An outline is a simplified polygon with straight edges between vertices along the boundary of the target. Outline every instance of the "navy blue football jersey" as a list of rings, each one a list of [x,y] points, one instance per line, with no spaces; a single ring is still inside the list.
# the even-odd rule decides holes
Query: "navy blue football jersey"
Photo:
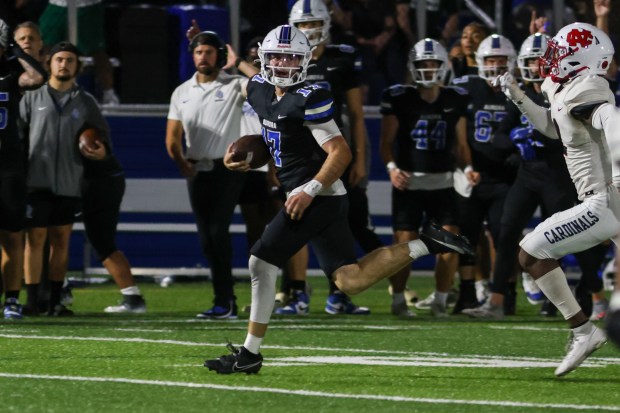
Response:
[[[346,92],[353,88],[360,87],[361,81],[360,75],[362,67],[361,58],[353,46],[343,44],[341,45],[327,45],[323,53],[319,59],[311,61],[308,67],[307,75],[305,85],[313,84],[327,89],[331,92],[334,102],[334,120],[341,129],[343,125],[342,116],[342,108],[346,101]]]
[[[467,110],[468,96],[465,90],[453,87],[442,88],[437,99],[431,103],[422,100],[417,89],[410,85],[396,85],[384,90],[381,103],[381,114],[386,115],[395,115],[398,120],[398,129],[395,141],[394,154],[396,163],[401,169],[412,172],[435,173],[446,172],[454,170],[454,161],[453,148],[456,141],[455,127],[460,117],[466,116]]]
[[[498,89],[496,90],[489,86],[486,80],[476,76],[465,76],[460,78],[454,79],[453,84],[468,91],[470,98],[468,106],[468,141],[471,149],[473,169],[481,173],[483,182],[498,181],[503,182],[512,180],[515,172],[506,164],[506,160],[513,151],[494,145],[495,135],[501,122],[507,115],[508,107],[510,103],[503,93]]]
[[[316,85],[296,85],[289,88],[284,96],[277,100],[275,93],[275,88],[259,75],[255,75],[249,82],[247,88],[247,99],[258,115],[262,126],[262,135],[269,148],[277,170],[277,175],[285,191],[289,191],[311,180],[319,171],[327,156],[325,152],[316,141],[306,124],[310,123],[319,124],[327,122],[333,119],[333,99],[329,91]]]
[[[0,165],[2,169],[11,168],[24,168],[26,160],[26,150],[25,141],[21,135],[18,125],[20,115],[19,104],[21,97],[19,82],[20,75],[25,71],[16,58],[7,60],[3,57],[0,61]]]

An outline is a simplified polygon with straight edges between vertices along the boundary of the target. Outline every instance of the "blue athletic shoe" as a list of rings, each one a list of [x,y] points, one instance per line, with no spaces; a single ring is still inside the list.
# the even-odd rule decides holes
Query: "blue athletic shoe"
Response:
[[[276,309],[274,314],[285,315],[307,315],[309,312],[309,303],[310,299],[306,292],[302,290],[292,291],[292,296],[286,304],[282,307]]]
[[[235,302],[231,301],[228,306],[215,305],[210,309],[196,315],[197,319],[237,319],[237,306]]]
[[[15,320],[23,318],[22,306],[16,298],[8,298],[4,305],[4,319],[15,319]]]
[[[329,295],[326,302],[325,308],[325,312],[332,315],[341,314],[364,315],[370,315],[370,309],[366,307],[356,306],[347,295],[341,292],[336,292]]]

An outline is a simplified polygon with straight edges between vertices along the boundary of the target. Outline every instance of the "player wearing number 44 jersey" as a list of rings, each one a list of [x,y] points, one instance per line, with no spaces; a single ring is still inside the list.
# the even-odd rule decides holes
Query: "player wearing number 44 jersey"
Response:
[[[392,184],[392,212],[395,243],[417,239],[424,219],[432,220],[452,232],[458,232],[457,224],[458,214],[453,179],[455,164],[467,171],[469,183],[474,186],[477,176],[471,166],[471,156],[466,136],[466,112],[468,96],[464,89],[441,86],[448,69],[448,55],[444,47],[435,40],[425,39],[415,44],[408,59],[415,85],[396,85],[384,90],[381,106],[382,120],[380,151]],[[446,303],[451,284],[451,277],[456,268],[456,254],[439,254],[435,268],[436,289],[430,311],[437,316],[446,316]],[[407,266],[391,279],[393,286],[404,288],[411,269]],[[392,313],[401,316],[410,316],[405,302],[394,299],[392,305]]]
[[[274,304],[275,288],[278,269],[300,248],[309,241],[313,246],[321,267],[344,293],[357,294],[379,281],[390,276],[416,258],[432,253],[455,251],[462,253],[472,253],[467,241],[436,226],[429,226],[422,235],[421,239],[377,249],[357,262],[354,247],[354,241],[347,220],[347,197],[341,177],[352,158],[350,150],[332,117],[333,102],[329,91],[315,86],[299,86],[304,79],[311,56],[311,47],[305,35],[295,27],[284,25],[271,31],[260,45],[261,74],[253,76],[247,87],[248,100],[260,117],[265,141],[269,147],[280,181],[288,194],[284,207],[266,228],[260,240],[252,247],[249,264],[252,286],[252,301],[248,333],[243,347],[237,349],[231,345],[232,354],[206,361],[205,366],[221,374],[258,372],[263,364],[259,349],[266,332]],[[247,161],[233,162],[230,150],[224,158],[224,164],[230,169],[247,171],[250,167]],[[239,68],[245,71],[246,65]]]
[[[560,377],[575,369],[593,352],[606,342],[606,334],[589,321],[573,296],[557,260],[565,255],[585,250],[603,241],[617,236],[620,229],[620,196],[612,180],[612,166],[608,141],[617,145],[620,114],[615,105],[614,97],[604,77],[614,53],[613,45],[606,34],[592,25],[581,23],[573,23],[563,28],[550,40],[545,55],[540,59],[541,74],[546,77],[541,87],[550,104],[549,110],[539,106],[526,96],[508,73],[495,79],[506,94],[528,118],[535,128],[550,137],[560,139],[565,147],[565,158],[569,172],[577,190],[581,204],[553,215],[539,225],[520,242],[519,261],[521,265],[533,278],[540,288],[570,324],[571,332],[566,356],[554,373]],[[618,334],[618,317],[610,326],[610,334]],[[619,296],[616,291],[612,306],[617,316]]]

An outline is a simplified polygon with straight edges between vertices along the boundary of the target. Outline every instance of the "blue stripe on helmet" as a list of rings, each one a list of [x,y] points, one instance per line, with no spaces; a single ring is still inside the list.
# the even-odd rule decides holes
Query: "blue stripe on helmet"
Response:
[[[283,25],[280,32],[279,39],[279,43],[284,44],[290,44],[291,40],[291,26],[285,25]]]
[[[533,44],[533,49],[540,49],[542,46],[542,40],[543,36],[539,35],[535,36],[534,35]]]
[[[500,42],[500,38],[495,36],[493,38],[492,36],[492,41],[491,48],[494,49],[498,49],[501,47]]]
[[[424,52],[427,53],[432,53],[433,51],[433,43],[431,39],[426,39],[424,45]]]
[[[303,14],[311,14],[312,10],[311,9],[311,0],[304,0],[303,5]]]

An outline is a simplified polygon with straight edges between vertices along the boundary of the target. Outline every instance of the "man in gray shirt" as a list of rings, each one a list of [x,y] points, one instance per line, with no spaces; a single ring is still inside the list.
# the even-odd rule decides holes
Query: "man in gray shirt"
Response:
[[[27,214],[28,228],[25,261],[25,277],[28,295],[26,313],[37,314],[37,295],[43,261],[43,249],[48,235],[51,248],[49,265],[50,299],[48,315],[61,316],[73,313],[60,304],[60,295],[67,267],[70,236],[74,220],[79,211],[80,186],[83,172],[82,157],[95,160],[104,158],[106,153],[104,143],[100,141],[96,147],[78,147],[78,132],[87,123],[107,133],[108,127],[93,97],[81,89],[75,82],[80,66],[78,49],[69,42],[61,42],[52,47],[49,54],[50,77],[48,83],[39,89],[27,92],[21,101],[20,112],[29,141],[27,185],[28,189],[28,203]]]

